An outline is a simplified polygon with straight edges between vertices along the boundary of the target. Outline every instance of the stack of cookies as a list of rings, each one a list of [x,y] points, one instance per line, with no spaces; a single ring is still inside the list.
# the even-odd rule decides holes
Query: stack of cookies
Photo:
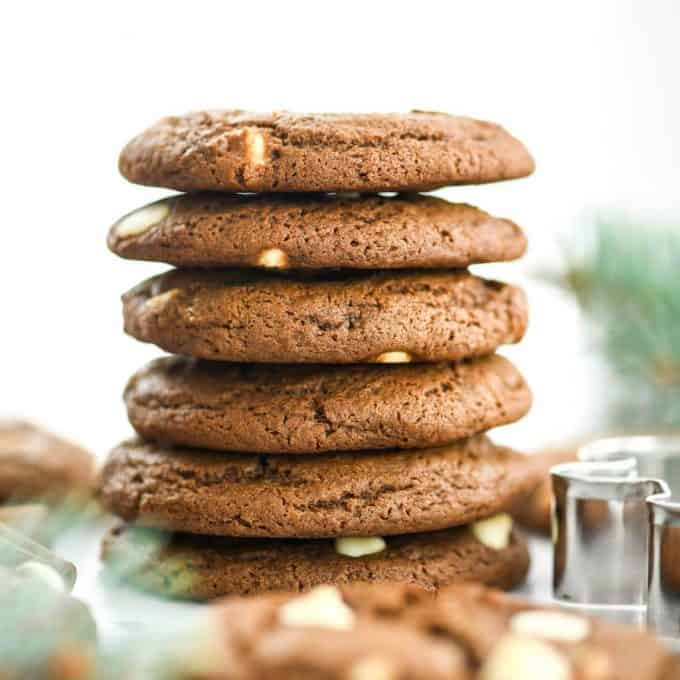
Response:
[[[536,481],[525,457],[493,444],[483,432],[524,416],[530,405],[530,391],[515,367],[493,352],[502,344],[520,341],[527,324],[526,298],[518,288],[469,274],[468,264],[516,259],[525,251],[525,237],[515,224],[467,205],[411,193],[456,184],[489,182],[529,175],[534,163],[523,145],[497,125],[438,113],[348,115],[249,114],[241,111],[214,111],[164,119],[131,141],[121,154],[120,170],[130,181],[189,192],[148,205],[119,220],[109,232],[109,248],[121,257],[165,262],[178,267],[137,286],[123,296],[125,328],[130,335],[177,355],[156,360],[133,376],[124,392],[129,418],[140,437],[113,450],[101,474],[101,497],[109,509],[124,520],[105,540],[103,557],[139,586],[175,597],[199,599],[272,590],[304,590],[318,584],[357,581],[408,581],[433,589],[452,582],[477,581],[509,589],[524,579],[530,558],[507,513]]]

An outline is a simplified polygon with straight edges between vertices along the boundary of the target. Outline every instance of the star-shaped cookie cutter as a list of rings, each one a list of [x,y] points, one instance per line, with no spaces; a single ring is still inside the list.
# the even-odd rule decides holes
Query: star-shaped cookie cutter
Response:
[[[680,636],[680,503],[671,499],[680,496],[680,435],[619,437],[596,440],[581,447],[578,452],[578,462],[562,464],[551,468],[553,492],[553,596],[561,603],[592,608],[631,609],[640,611],[639,620],[643,620],[660,635],[677,640]]]

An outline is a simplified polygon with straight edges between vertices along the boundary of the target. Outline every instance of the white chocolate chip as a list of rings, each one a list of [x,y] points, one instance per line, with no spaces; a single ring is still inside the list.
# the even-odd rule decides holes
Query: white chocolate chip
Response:
[[[410,353],[402,351],[393,351],[380,354],[375,360],[376,363],[385,363],[389,364],[406,363],[411,363],[413,358]]]
[[[487,547],[496,550],[502,550],[508,547],[513,526],[513,521],[511,516],[505,513],[501,513],[490,518],[473,523],[470,527],[472,533],[478,541]]]
[[[590,633],[590,622],[586,618],[558,611],[546,611],[536,610],[520,612],[514,615],[510,620],[509,626],[511,631],[517,634],[538,637],[554,641],[575,643],[585,640]]]
[[[192,627],[189,635],[182,638],[172,656],[172,660],[176,663],[180,670],[189,675],[208,676],[224,667],[228,660],[225,655],[225,640],[221,622],[218,617],[212,613],[199,617]]]
[[[291,626],[317,627],[341,630],[348,630],[353,627],[355,618],[352,610],[344,603],[340,591],[331,586],[317,586],[306,594],[291,600],[280,607],[278,617],[281,624]]]
[[[266,268],[279,269],[286,269],[289,265],[289,261],[285,252],[277,248],[270,248],[262,251],[258,256],[256,262],[258,266]]]
[[[248,162],[253,165],[263,165],[265,162],[265,141],[264,136],[255,129],[251,128],[247,128],[245,132],[245,143],[247,152]]]
[[[145,307],[154,311],[160,310],[164,306],[173,298],[180,293],[179,289],[171,289],[171,290],[161,293],[150,298],[145,303]]]
[[[162,201],[147,206],[129,214],[117,222],[114,228],[115,235],[119,238],[128,238],[133,236],[137,236],[147,231],[152,227],[162,221],[169,214],[169,206],[167,201]]]
[[[352,665],[349,670],[348,675],[348,680],[396,680],[397,676],[393,665],[388,661],[378,656],[370,656],[362,659]]]
[[[377,553],[385,550],[386,546],[385,540],[381,537],[344,537],[335,539],[335,549],[337,553],[345,556],[355,558]]]
[[[40,562],[34,561],[26,561],[15,568],[16,573],[22,576],[26,576],[39,581],[56,591],[63,592],[66,590],[64,581],[60,574],[53,568]]]
[[[539,678],[543,680],[569,680],[572,676],[568,660],[558,651],[548,644],[532,638],[514,635],[506,635],[498,641],[485,661],[479,673],[479,680],[526,680],[530,678]]]

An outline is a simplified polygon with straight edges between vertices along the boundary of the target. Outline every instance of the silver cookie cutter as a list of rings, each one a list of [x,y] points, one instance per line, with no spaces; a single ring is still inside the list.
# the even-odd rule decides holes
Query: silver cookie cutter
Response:
[[[551,469],[553,492],[553,597],[562,604],[585,607],[593,611],[610,610],[611,617],[629,621],[645,622],[661,636],[675,640],[680,639],[680,503],[671,499],[680,497],[680,435],[619,437],[596,440],[579,448],[577,462],[558,465]]]

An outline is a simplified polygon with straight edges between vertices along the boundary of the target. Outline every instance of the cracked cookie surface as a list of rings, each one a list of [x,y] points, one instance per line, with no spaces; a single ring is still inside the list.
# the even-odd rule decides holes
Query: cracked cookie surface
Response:
[[[425,191],[449,185],[488,182],[527,176],[534,170],[534,162],[524,146],[501,127],[492,123],[440,113],[414,112],[403,114],[299,114],[287,112],[253,113],[236,110],[214,110],[164,118],[130,141],[119,156],[120,172],[132,182],[186,191],[211,190],[237,192]]]
[[[494,217],[470,205],[450,203],[439,198],[419,195],[341,197],[331,196],[245,196],[203,193],[174,196],[143,207],[120,219],[109,231],[108,244],[111,250],[124,258],[165,262],[180,267],[233,267],[278,266],[291,269],[320,269],[333,268],[370,269],[463,267],[476,263],[506,261],[520,257],[526,249],[526,239],[520,228],[511,221]]]
[[[521,340],[528,323],[526,299],[521,288],[477,277],[463,270],[426,271],[422,270],[360,273],[335,272],[322,275],[278,274],[240,270],[201,271],[197,270],[172,270],[138,285],[123,296],[125,331],[139,340],[153,343],[171,353],[207,359],[252,363],[373,363],[386,354],[401,353],[416,362],[453,361],[492,353],[500,345]]]
[[[423,448],[446,444],[519,419],[528,411],[531,400],[530,390],[517,369],[506,359],[496,355],[457,364],[427,364],[316,366],[228,364],[195,360],[182,357],[165,357],[152,362],[132,377],[124,393],[131,425],[147,440],[226,451],[308,454],[329,451],[399,448]]]
[[[507,510],[537,482],[525,456],[492,444],[486,436],[481,435],[440,448],[400,451],[327,453],[313,456],[236,454],[193,449],[167,448],[134,440],[120,445],[110,453],[101,473],[100,498],[107,508],[126,521],[171,531],[240,537],[307,538],[350,536],[378,536],[433,531],[476,521]]]
[[[117,526],[104,538],[103,560],[121,576],[136,586],[168,597],[195,600],[206,600],[228,595],[245,595],[271,591],[303,591],[322,584],[341,584],[355,582],[391,582],[413,583],[430,590],[454,583],[473,581],[508,589],[524,581],[530,562],[526,542],[515,533],[506,549],[494,550],[481,544],[466,527],[426,533],[387,537],[385,550],[360,557],[349,557],[338,553],[332,540],[291,540],[241,539],[183,534],[175,534],[129,526]]]

